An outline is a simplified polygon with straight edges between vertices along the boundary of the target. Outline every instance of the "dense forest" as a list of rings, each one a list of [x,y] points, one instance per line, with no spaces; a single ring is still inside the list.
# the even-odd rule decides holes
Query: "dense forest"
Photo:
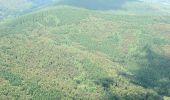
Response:
[[[44,0],[43,2],[39,0],[19,0],[20,2],[24,1],[27,6],[20,8],[9,10],[1,9],[6,7],[0,6],[0,14],[5,14],[1,20],[0,18],[0,100],[170,100],[170,23],[169,6],[160,0],[150,3],[139,0],[108,0],[108,2],[101,0],[78,0],[59,0],[55,1],[51,0]],[[10,3],[6,1],[0,0],[0,5]],[[23,11],[19,12],[17,11],[23,9]]]

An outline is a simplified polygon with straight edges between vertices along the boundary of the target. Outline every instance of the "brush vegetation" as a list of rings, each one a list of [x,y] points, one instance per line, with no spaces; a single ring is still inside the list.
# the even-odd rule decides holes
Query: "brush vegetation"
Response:
[[[3,20],[0,24],[0,99],[5,100],[84,100],[159,100],[163,100],[163,96],[166,100],[170,94],[170,29],[170,16],[156,16],[148,15],[126,14],[95,11],[79,8],[67,6],[53,6],[51,7],[47,7],[43,9],[11,19],[10,18]]]

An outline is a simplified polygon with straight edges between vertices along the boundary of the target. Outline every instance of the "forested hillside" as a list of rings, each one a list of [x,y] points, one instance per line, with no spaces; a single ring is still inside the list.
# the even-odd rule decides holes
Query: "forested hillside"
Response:
[[[169,100],[170,96],[170,20],[170,16],[167,14],[152,14],[146,13],[140,14],[131,11],[127,12],[121,11],[108,11],[94,10],[69,6],[56,5],[47,7],[13,18],[7,18],[0,22],[0,99],[5,100],[165,100]],[[131,8],[127,6],[129,10]]]

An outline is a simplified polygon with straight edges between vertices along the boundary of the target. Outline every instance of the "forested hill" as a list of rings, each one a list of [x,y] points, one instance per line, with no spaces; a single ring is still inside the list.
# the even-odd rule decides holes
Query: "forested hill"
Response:
[[[11,19],[7,19],[0,23],[0,99],[7,100],[15,99],[20,100],[61,100],[59,99],[66,100],[104,100],[102,99],[111,100],[159,100],[168,99],[170,95],[170,51],[170,34],[169,36],[170,22],[169,16],[160,16],[128,14],[106,12],[104,11],[98,11],[81,8],[66,6],[52,6]]]
[[[151,2],[144,0],[71,0],[9,0],[0,0],[0,17],[5,19],[0,20],[0,100],[170,100],[170,15],[169,2],[165,0],[154,0]]]

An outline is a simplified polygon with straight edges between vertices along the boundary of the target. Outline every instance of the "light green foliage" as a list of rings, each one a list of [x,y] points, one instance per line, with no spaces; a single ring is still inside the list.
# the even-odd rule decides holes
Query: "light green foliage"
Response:
[[[162,34],[168,34],[170,24],[161,20],[169,20],[167,16],[146,16],[114,14],[105,12],[93,11],[73,7],[63,6],[59,6],[57,7],[50,7],[12,19],[7,19],[0,23],[0,85],[0,98],[4,99],[37,100],[54,100],[58,99],[67,100],[104,100],[102,99],[111,100],[162,100],[164,96],[170,96],[170,68],[169,70],[170,62],[169,55],[170,45],[169,47],[170,39],[169,35],[159,35]],[[158,26],[160,31],[156,31]],[[161,27],[162,24],[165,27]]]

